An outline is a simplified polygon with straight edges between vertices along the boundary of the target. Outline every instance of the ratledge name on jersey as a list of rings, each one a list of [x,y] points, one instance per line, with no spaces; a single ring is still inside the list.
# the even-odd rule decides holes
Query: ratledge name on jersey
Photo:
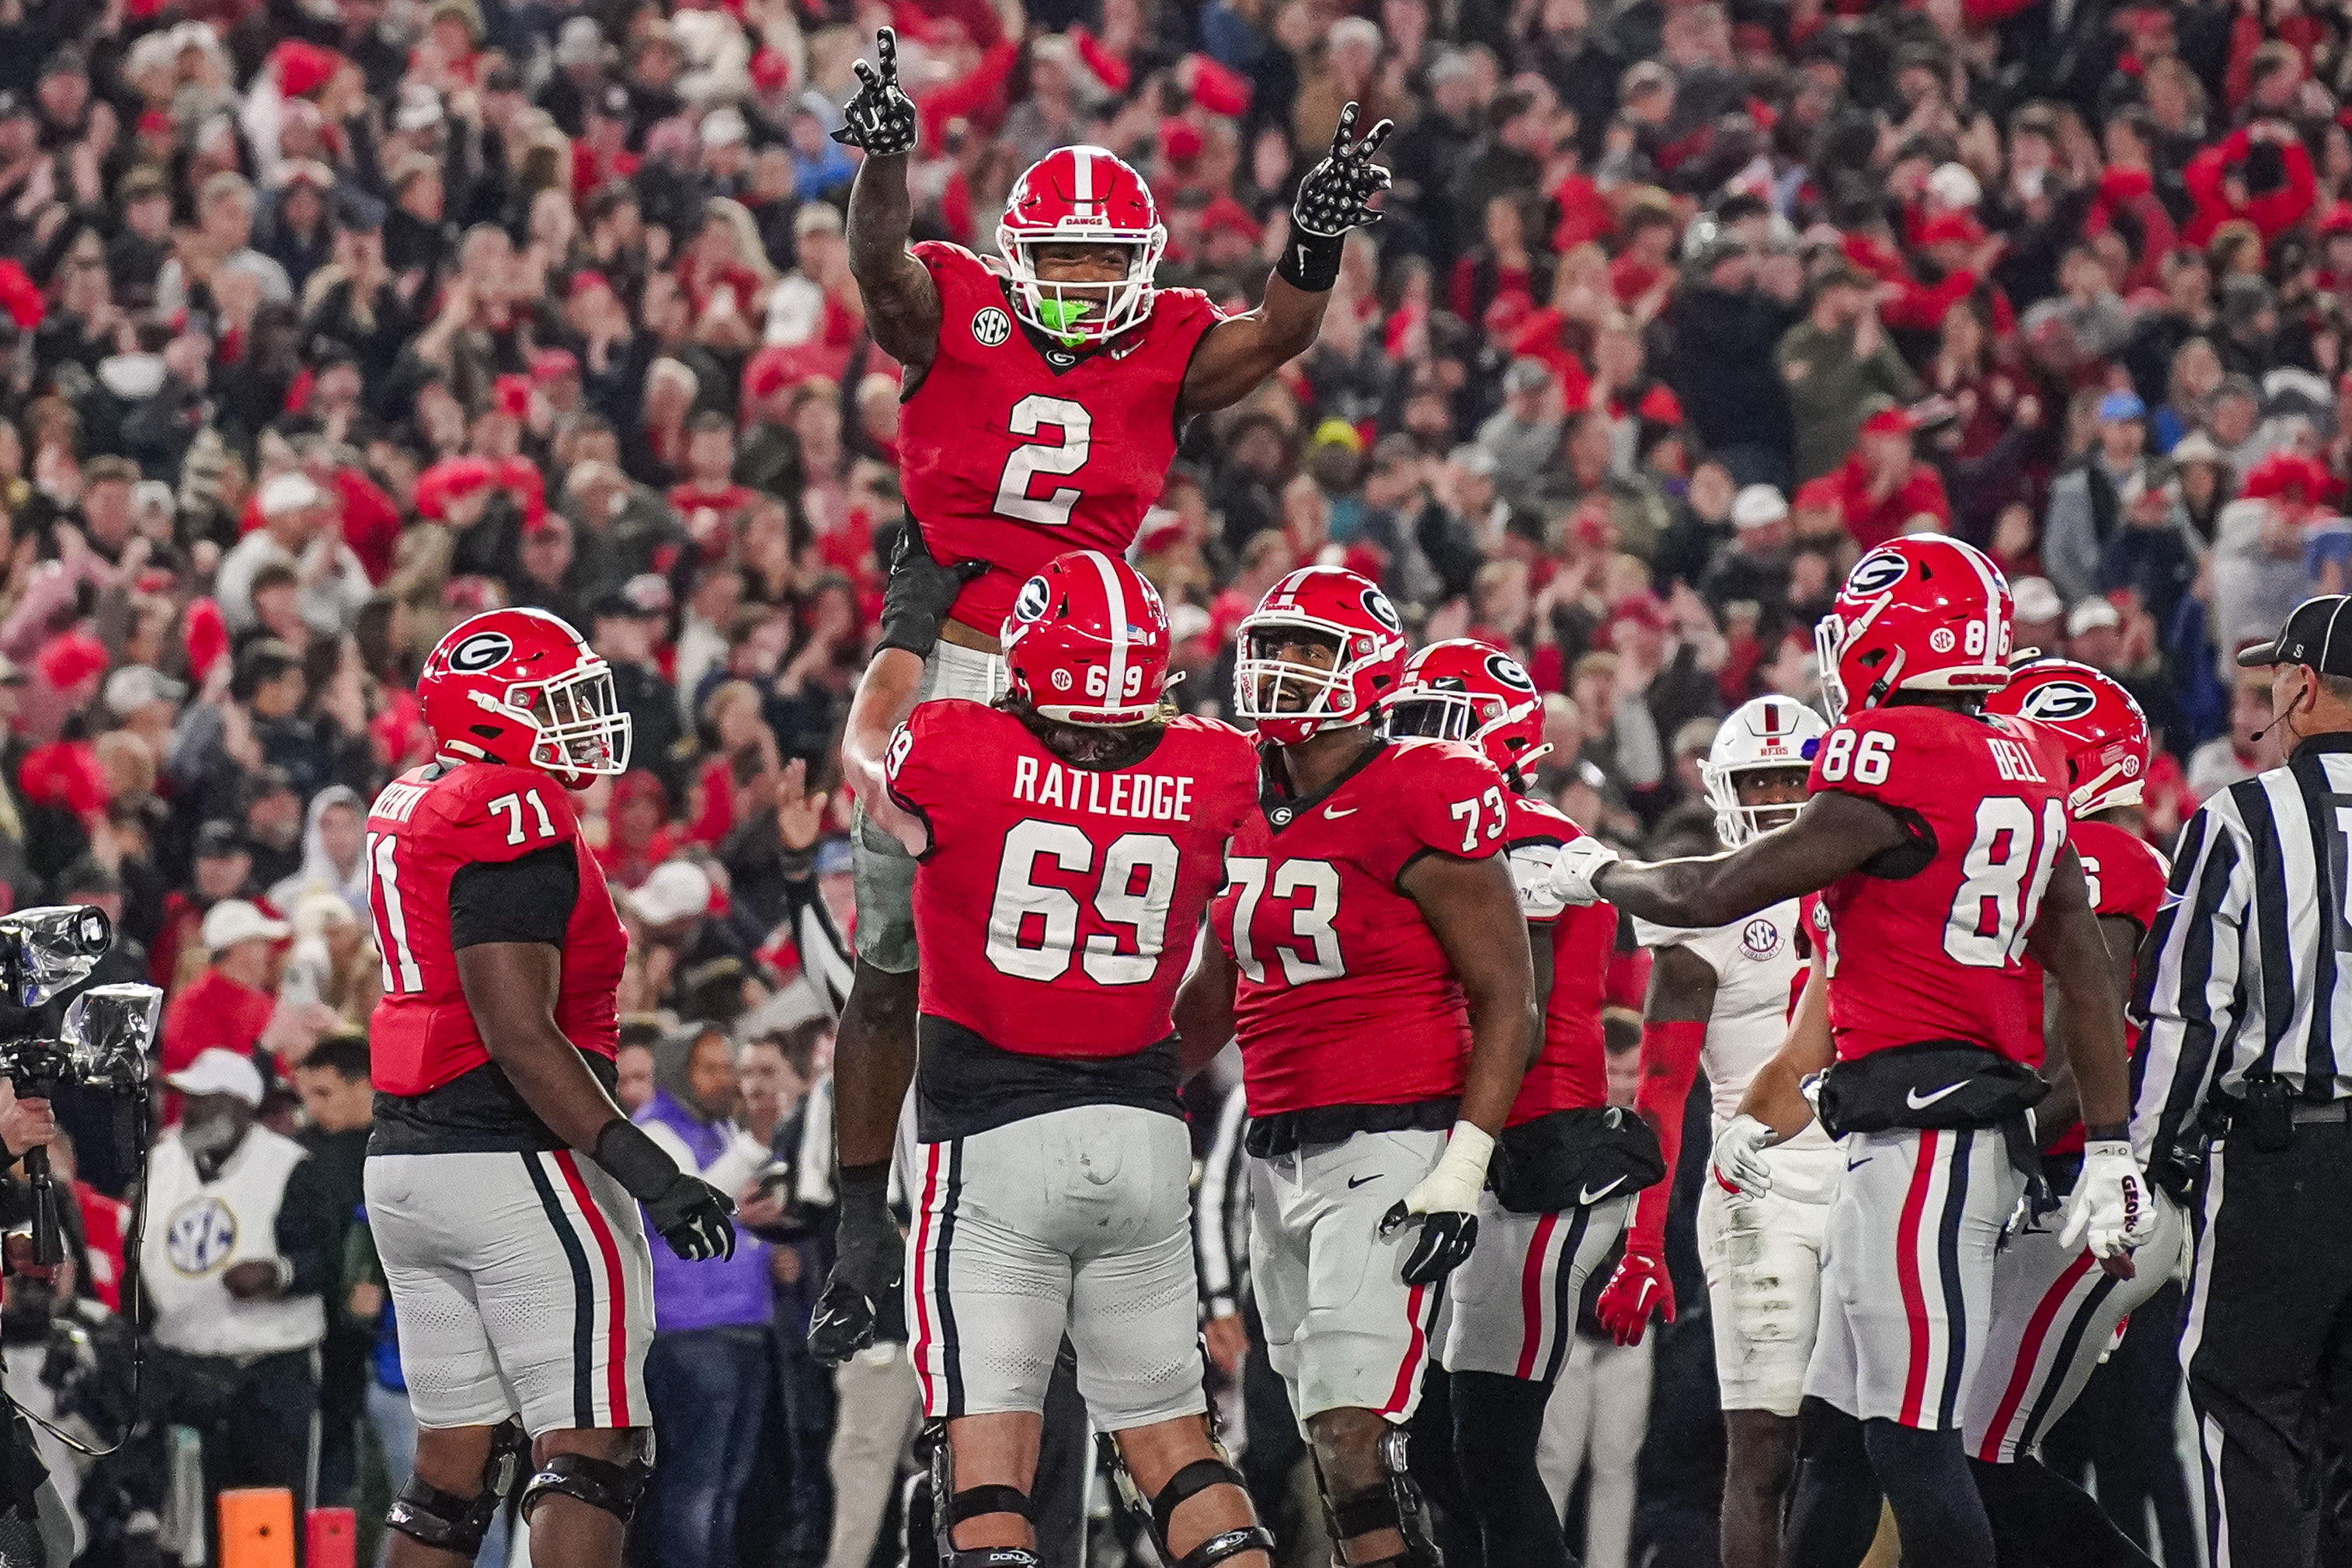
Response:
[[[1154,821],[1192,821],[1192,777],[1102,772],[1063,767],[1031,757],[1015,758],[1013,793],[1016,800],[1094,813],[1122,815]]]

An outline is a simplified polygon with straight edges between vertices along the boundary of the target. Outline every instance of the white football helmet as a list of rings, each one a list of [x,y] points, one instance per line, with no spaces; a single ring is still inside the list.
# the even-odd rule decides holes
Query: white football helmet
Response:
[[[1716,813],[1717,833],[1727,847],[1736,848],[1794,818],[1796,806],[1746,806],[1739,801],[1737,786],[1739,774],[1760,769],[1808,768],[1828,724],[1811,706],[1786,696],[1770,695],[1751,699],[1724,720],[1699,770]],[[1763,820],[1767,813],[1777,819],[1769,822]]]

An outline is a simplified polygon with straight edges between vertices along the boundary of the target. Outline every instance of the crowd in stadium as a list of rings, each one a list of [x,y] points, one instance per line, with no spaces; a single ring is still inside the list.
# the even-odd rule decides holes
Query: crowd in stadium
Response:
[[[1697,768],[1722,715],[1754,695],[1818,695],[1813,626],[1858,553],[1904,533],[1947,531],[1989,550],[2013,588],[2018,646],[2063,652],[2120,681],[2160,732],[2142,831],[2165,847],[2200,799],[2280,759],[2263,674],[2231,662],[2307,596],[2352,587],[2352,116],[2346,14],[2288,0],[0,0],[0,904],[94,903],[117,922],[102,976],[166,987],[161,1113],[194,1156],[289,1137],[277,1253],[231,1266],[217,1294],[151,1288],[142,1440],[74,1470],[89,1562],[203,1552],[211,1489],[260,1483],[357,1507],[367,1550],[412,1438],[383,1284],[355,1212],[368,1116],[366,1023],[379,989],[362,823],[377,790],[431,750],[411,688],[423,653],[469,612],[518,604],[562,615],[614,665],[636,762],[576,799],[634,940],[622,1000],[624,1105],[736,1186],[748,1240],[720,1288],[672,1275],[646,1378],[661,1448],[645,1561],[857,1568],[887,1552],[913,1412],[912,1374],[818,1368],[802,1344],[826,1263],[826,1074],[851,897],[838,745],[899,527],[898,370],[868,335],[843,225],[857,154],[831,138],[878,25],[897,26],[901,78],[919,110],[913,233],[988,252],[1013,177],[1058,146],[1108,147],[1149,181],[1169,232],[1157,281],[1247,309],[1286,243],[1292,191],[1349,101],[1395,121],[1384,222],[1352,237],[1316,346],[1236,407],[1193,422],[1132,558],[1167,601],[1186,711],[1228,715],[1234,626],[1286,570],[1324,560],[1378,580],[1420,642],[1472,634],[1515,652],[1546,695],[1541,790],[1593,833],[1656,857],[1716,847]],[[1722,1446],[1702,1312],[1634,1347],[1585,1339],[1560,1393],[1559,1491],[1591,1563],[1712,1563]],[[136,1159],[107,1120],[61,1105],[80,1196],[75,1268],[51,1291],[11,1285],[9,1391],[110,1440],[131,1408],[119,1318]],[[2168,1291],[2053,1439],[2173,1568],[2198,1560],[2173,1414]],[[1260,1508],[1308,1563],[1315,1512],[1265,1459]],[[1263,1354],[1230,1331],[1210,1342],[1236,1416]],[[146,1270],[216,1243],[150,1207]],[[1298,1465],[1279,1407],[1233,1430]],[[1611,994],[1638,1009],[1645,961],[1626,935]],[[1222,1088],[1199,1083],[1195,1144],[1207,1153]],[[215,1322],[227,1298],[289,1310]],[[1669,1261],[1696,1270],[1682,1215]]]

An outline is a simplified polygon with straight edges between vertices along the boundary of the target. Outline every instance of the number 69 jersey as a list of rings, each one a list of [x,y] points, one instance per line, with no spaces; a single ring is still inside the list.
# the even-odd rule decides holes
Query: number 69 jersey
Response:
[[[1062,762],[1009,712],[952,697],[920,703],[894,737],[887,763],[891,796],[927,822],[933,845],[919,861],[914,891],[921,1014],[958,1024],[997,1050],[1032,1056],[1098,1059],[1131,1055],[1171,1037],[1173,998],[1188,966],[1202,912],[1221,876],[1223,851],[1251,809],[1254,752],[1244,735],[1217,721],[1185,716],[1171,722],[1150,754],[1125,768],[1079,768]]]
[[[1225,885],[1211,907],[1214,931],[1237,969],[1236,1019],[1249,1111],[1254,1117],[1339,1106],[1406,1104],[1460,1094],[1471,1039],[1464,997],[1449,961],[1416,904],[1398,885],[1407,867],[1426,853],[1485,860],[1503,851],[1508,810],[1501,774],[1475,749],[1449,741],[1409,739],[1385,743],[1320,796],[1298,800],[1278,791],[1281,762],[1269,751],[1262,759],[1261,810],[1251,812],[1227,855]]]
[[[1892,810],[1908,831],[1910,841],[1833,883],[1822,894],[1830,1024],[1840,1060],[1926,1040],[1967,1041],[2030,1065],[2040,1062],[2042,986],[2026,947],[2052,871],[2068,841],[2066,758],[2058,738],[2034,725],[2005,716],[1909,705],[1864,710],[1828,731],[1814,758],[1809,788],[1855,794]]]
[[[1082,353],[1042,348],[1012,315],[1003,277],[974,254],[952,244],[927,240],[912,251],[930,273],[942,307],[936,357],[902,409],[899,457],[906,504],[938,560],[984,559],[995,568],[964,588],[951,613],[955,621],[995,637],[1021,584],[1063,551],[1090,549],[1123,557],[1161,489],[1177,448],[1177,405],[1193,353],[1221,316],[1203,293],[1185,288],[1157,288],[1145,321]]]
[[[513,887],[577,885],[569,917],[560,927],[562,959],[554,1023],[577,1049],[609,1061],[617,1055],[617,995],[628,944],[602,872],[583,841],[571,800],[561,784],[542,771],[493,763],[441,761],[404,773],[379,794],[365,825],[371,901],[383,969],[383,995],[369,1023],[373,1084],[381,1093],[407,1098],[437,1090],[489,1061],[459,982],[455,957],[453,904],[470,904],[460,877],[471,867],[511,867],[526,877],[541,866],[555,873]],[[515,917],[555,937],[557,910],[541,908]]]

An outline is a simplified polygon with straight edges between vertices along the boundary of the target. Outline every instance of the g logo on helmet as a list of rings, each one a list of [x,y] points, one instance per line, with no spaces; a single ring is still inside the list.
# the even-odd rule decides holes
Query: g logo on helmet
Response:
[[[2063,723],[2085,717],[2095,709],[2096,695],[2084,684],[2073,681],[2054,681],[2038,686],[2026,696],[2020,707],[2021,716],[2038,723]]]
[[[1488,656],[1485,662],[1486,673],[1499,684],[1515,691],[1532,693],[1534,689],[1531,679],[1517,661],[1506,654],[1498,653]]]
[[[1013,612],[1014,618],[1025,622],[1034,622],[1042,618],[1048,609],[1051,596],[1050,585],[1043,575],[1029,578],[1018,594]]]
[[[1909,563],[1901,554],[1889,551],[1878,551],[1867,556],[1855,566],[1845,582],[1844,592],[1851,597],[1863,598],[1873,597],[1890,591],[1907,574]]]
[[[453,648],[448,656],[448,666],[455,672],[464,674],[479,674],[493,668],[509,658],[514,650],[508,635],[495,632],[484,632],[468,637]]]
[[[1367,588],[1360,596],[1362,605],[1369,614],[1391,633],[1402,633],[1402,621],[1384,593],[1376,588]]]

